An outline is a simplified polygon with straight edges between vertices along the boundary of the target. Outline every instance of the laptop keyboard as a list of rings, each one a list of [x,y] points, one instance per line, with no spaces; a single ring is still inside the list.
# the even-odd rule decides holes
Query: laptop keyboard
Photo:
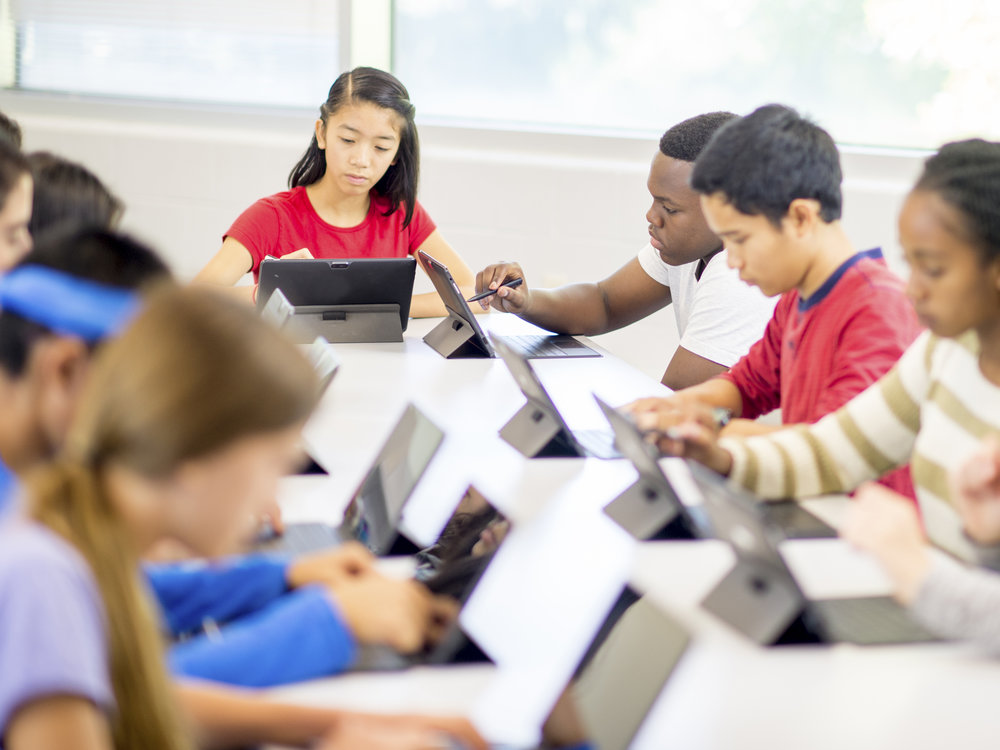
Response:
[[[813,601],[809,606],[815,610],[826,627],[830,640],[865,645],[918,642],[939,640],[910,617],[906,609],[888,597],[864,597],[844,599]]]
[[[782,501],[761,503],[761,511],[766,521],[779,529],[785,538],[794,539],[821,538],[832,538],[837,536],[837,531],[795,501]]]
[[[323,523],[295,523],[286,525],[283,535],[261,543],[257,548],[262,551],[289,554],[296,556],[318,552],[341,544],[342,538],[337,528]]]
[[[601,354],[570,336],[564,335],[510,335],[502,337],[503,341],[526,358],[594,357],[600,357]]]
[[[622,455],[615,445],[614,433],[607,430],[596,430],[574,430],[573,435],[575,439],[585,450],[589,454],[597,458],[621,458]]]

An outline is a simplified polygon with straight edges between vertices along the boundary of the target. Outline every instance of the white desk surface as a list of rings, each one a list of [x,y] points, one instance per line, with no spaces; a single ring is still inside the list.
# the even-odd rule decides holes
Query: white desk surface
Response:
[[[878,647],[837,646],[758,648],[698,607],[699,601],[733,565],[732,551],[720,541],[642,543],[635,562],[632,583],[688,627],[695,639],[633,742],[633,748],[889,749],[995,747],[1000,735],[1000,715],[993,713],[1000,666],[963,646],[937,645]],[[496,435],[524,400],[501,360],[446,360],[420,341],[437,321],[411,321],[402,344],[335,345],[344,363],[305,433],[311,452],[330,472],[330,477],[296,477],[285,480],[281,500],[287,521],[321,518],[335,522],[407,402],[414,401],[448,436],[414,495],[406,525],[434,535],[470,481],[518,522],[526,522],[553,494],[576,493],[587,512],[602,506],[636,477],[628,462],[573,459],[525,460]],[[495,673],[490,665],[414,669],[404,673],[350,675],[272,690],[274,697],[308,704],[387,712],[466,713]],[[533,364],[572,428],[607,427],[590,395],[593,390],[612,404],[667,391],[613,356],[598,359],[534,360]],[[875,564],[838,540],[787,541],[781,550],[809,596],[828,597],[886,593],[889,583]],[[836,525],[843,513],[846,499],[808,501],[810,509]],[[479,317],[484,326],[503,332],[524,330],[525,324],[515,318],[496,314]]]

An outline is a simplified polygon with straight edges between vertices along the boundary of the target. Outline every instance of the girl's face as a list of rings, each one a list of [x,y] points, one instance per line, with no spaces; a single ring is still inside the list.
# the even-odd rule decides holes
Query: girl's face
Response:
[[[916,190],[907,197],[899,217],[899,238],[910,269],[907,293],[921,322],[938,336],[955,337],[970,329],[977,329],[1000,320],[1000,262],[984,260],[982,253],[967,235],[965,217],[935,192]]]
[[[331,180],[346,195],[365,194],[374,187],[395,162],[400,142],[402,119],[395,111],[369,103],[345,105],[328,117],[326,125],[321,119],[316,122],[316,135],[319,146],[325,150],[326,168],[325,180]]]
[[[32,240],[28,230],[29,221],[31,217],[33,197],[33,183],[30,175],[24,174],[19,179],[3,201],[0,207],[0,273],[9,270],[32,249]]]
[[[190,460],[181,466],[173,477],[173,488],[167,512],[165,535],[178,541],[198,555],[212,557],[233,553],[245,548],[256,528],[261,515],[275,500],[279,479],[290,471],[303,458],[299,447],[302,424],[285,429],[243,437],[226,447],[206,456]]]

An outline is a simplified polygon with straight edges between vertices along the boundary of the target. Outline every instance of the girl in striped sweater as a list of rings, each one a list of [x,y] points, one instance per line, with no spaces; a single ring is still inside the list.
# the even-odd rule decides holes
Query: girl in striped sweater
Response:
[[[967,560],[986,561],[997,559],[992,544],[1000,540],[969,525],[969,506],[949,482],[948,472],[974,459],[984,437],[1000,433],[1000,143],[972,140],[948,144],[926,162],[924,171],[906,199],[899,218],[899,238],[911,270],[907,292],[922,323],[928,328],[887,375],[823,420],[758,437],[720,439],[712,416],[692,407],[680,426],[667,430],[677,417],[649,412],[636,414],[642,428],[664,430],[658,444],[664,452],[694,458],[765,498],[803,497],[849,491],[909,461],[927,536],[937,545]],[[1000,578],[961,566],[926,549],[915,509],[889,490],[865,487],[843,532],[849,539],[879,555],[896,581],[900,598],[911,604],[926,623],[952,635],[975,637],[1000,652],[1000,606],[990,608],[994,624],[982,624],[979,610],[965,606],[983,584],[995,594],[993,601],[1000,605]]]

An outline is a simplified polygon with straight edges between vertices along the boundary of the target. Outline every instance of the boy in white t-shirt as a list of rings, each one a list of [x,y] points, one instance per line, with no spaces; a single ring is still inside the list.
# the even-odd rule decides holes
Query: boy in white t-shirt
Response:
[[[740,280],[737,272],[728,267],[725,248],[705,223],[698,195],[687,184],[694,161],[716,131],[737,116],[723,111],[695,116],[670,128],[660,139],[659,149],[653,159],[647,183],[653,202],[647,214],[650,241],[635,258],[602,282],[566,285],[557,289],[529,289],[526,279],[518,288],[500,287],[504,282],[525,277],[520,265],[509,261],[488,266],[476,276],[476,292],[498,288],[497,293],[481,302],[555,332],[579,335],[596,335],[621,328],[673,303],[681,342],[663,374],[662,383],[675,390],[697,384],[728,370],[762,335],[776,303]]]

